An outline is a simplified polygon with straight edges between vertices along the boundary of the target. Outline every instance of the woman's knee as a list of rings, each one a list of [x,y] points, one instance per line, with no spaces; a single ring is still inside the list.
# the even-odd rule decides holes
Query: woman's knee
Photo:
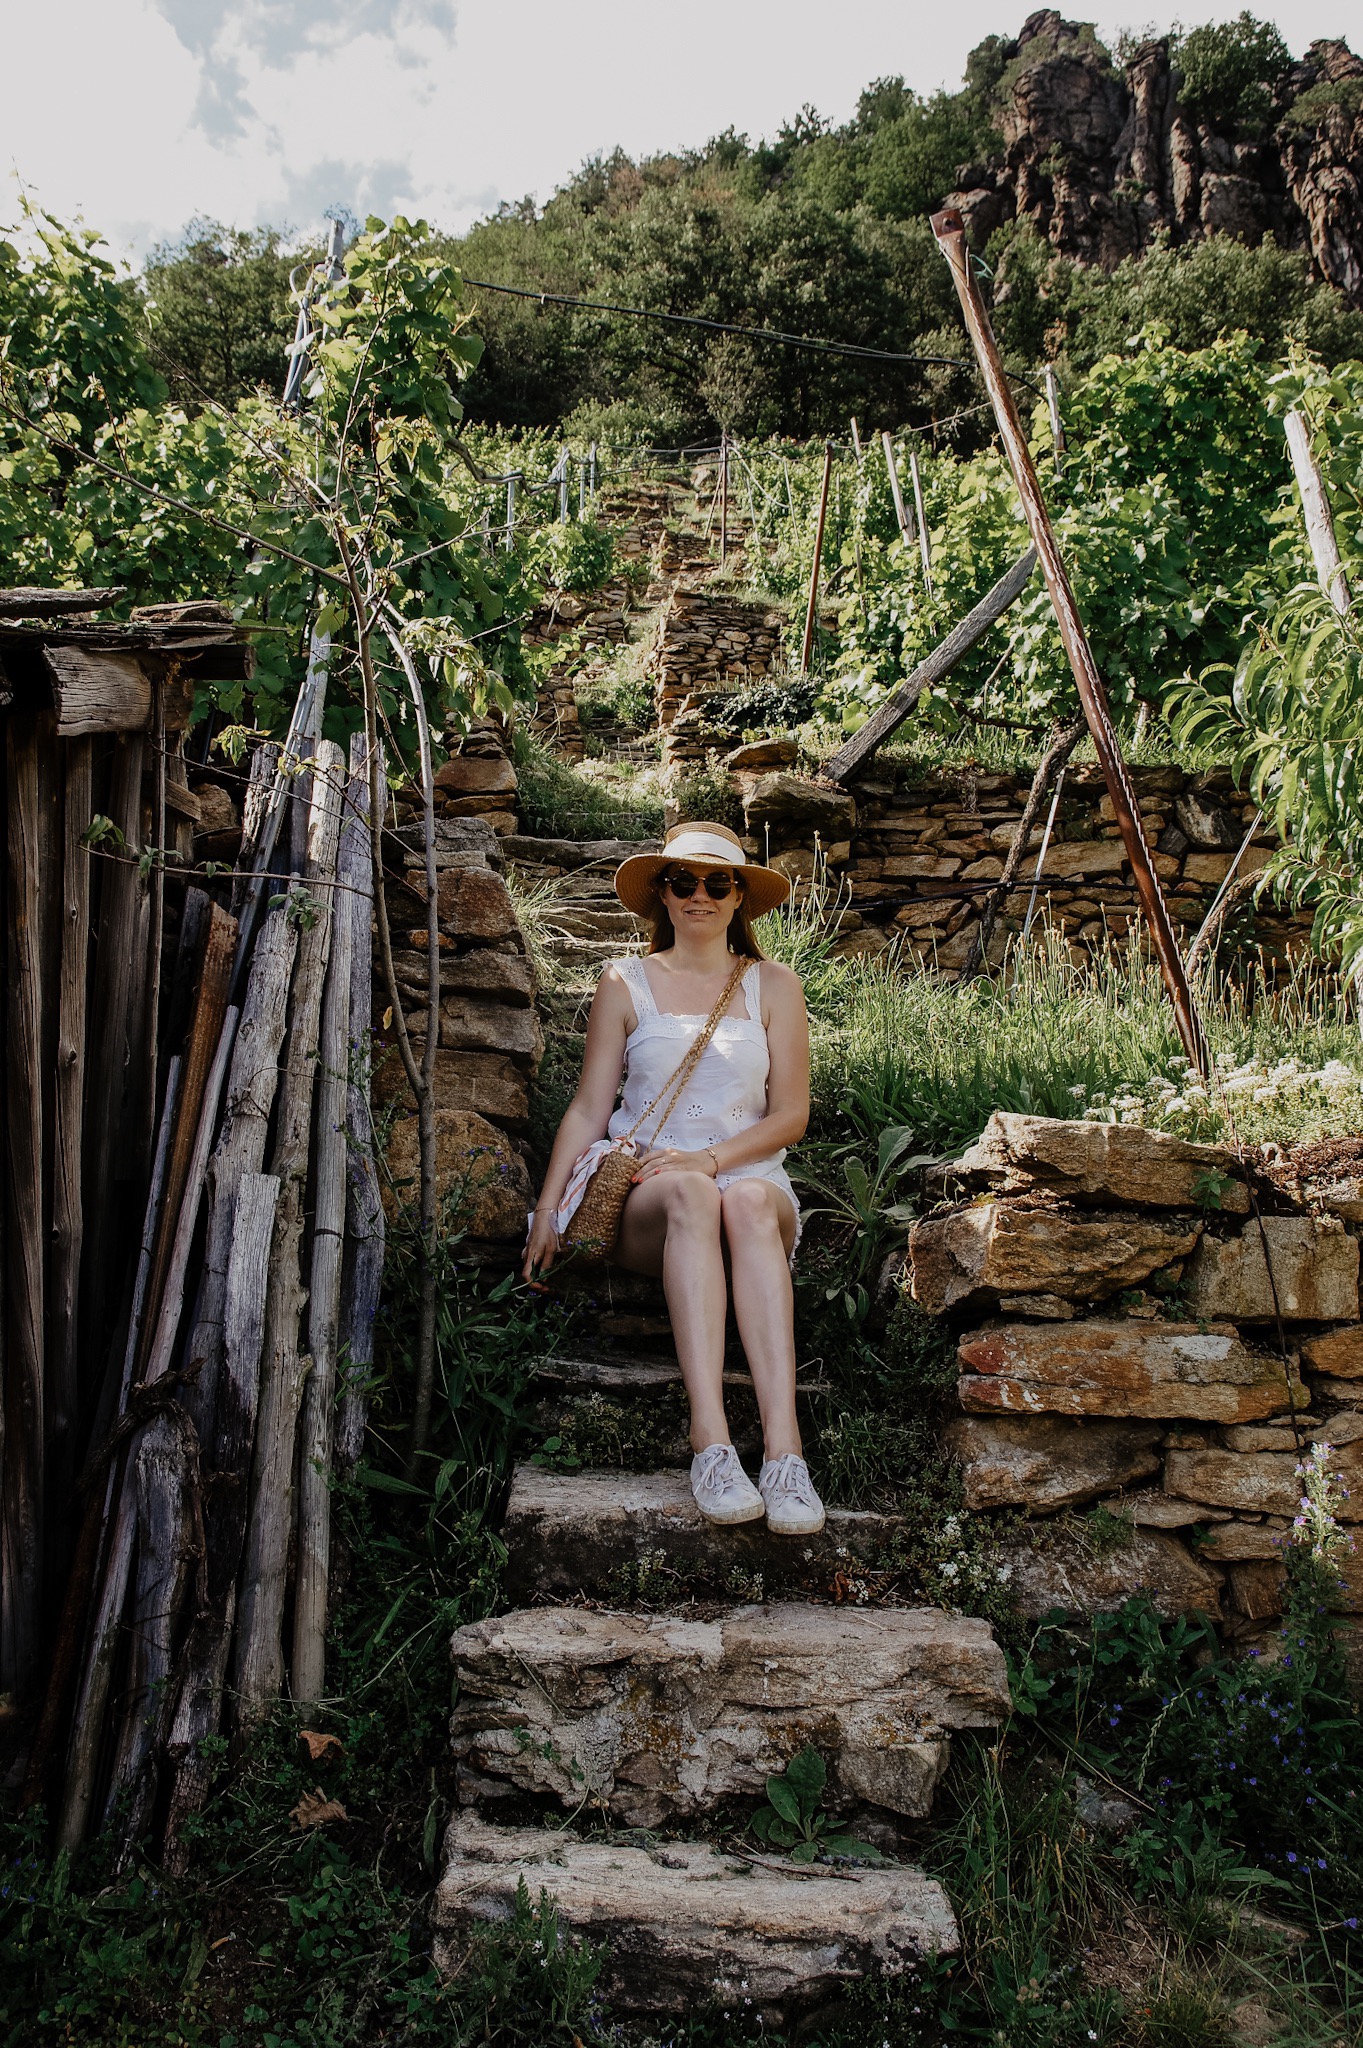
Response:
[[[734,1182],[722,1192],[720,1199],[721,1211],[726,1232],[764,1230],[779,1234],[778,1192],[765,1181],[758,1179],[745,1179]]]
[[[702,1225],[718,1225],[721,1212],[721,1197],[713,1179],[701,1171],[682,1171],[658,1176],[658,1183],[662,1190],[669,1224]]]

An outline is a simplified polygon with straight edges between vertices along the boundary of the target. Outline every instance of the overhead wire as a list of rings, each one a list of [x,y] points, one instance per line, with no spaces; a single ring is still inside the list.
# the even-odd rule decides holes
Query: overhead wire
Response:
[[[590,300],[575,295],[554,293],[466,278],[464,282],[470,289],[488,291],[533,301],[545,306],[553,305],[669,324],[692,327],[814,352],[862,360],[959,368],[977,372],[977,366],[970,360],[929,353],[889,351],[858,344],[844,343],[718,320],[705,316],[675,313]],[[1005,371],[1006,376],[1042,397],[1039,388],[1019,372]]]

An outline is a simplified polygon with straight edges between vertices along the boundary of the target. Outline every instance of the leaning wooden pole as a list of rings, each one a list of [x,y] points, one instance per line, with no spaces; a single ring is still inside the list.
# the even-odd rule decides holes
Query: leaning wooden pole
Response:
[[[374,1350],[374,1323],[378,1307],[384,1254],[385,1228],[374,1150],[371,1098],[373,979],[373,878],[371,836],[370,766],[366,736],[361,730],[351,737],[350,780],[338,865],[338,916],[348,916],[352,923],[348,1093],[346,1117],[349,1154],[345,1256],[340,1335],[344,1380],[337,1430],[336,1455],[338,1470],[349,1472],[356,1465],[362,1447]]]
[[[1341,618],[1350,611],[1352,599],[1347,576],[1339,553],[1332,512],[1324,479],[1312,448],[1308,421],[1299,410],[1286,413],[1284,424],[1290,457],[1302,503],[1308,538],[1320,585]]]
[[[824,777],[844,784],[909,715],[925,690],[939,682],[1016,601],[1034,573],[1037,557],[1035,548],[1030,546],[973,608],[924,659],[906,680],[823,766]]]
[[[807,672],[810,664],[817,614],[817,604],[820,569],[832,464],[832,443],[826,442],[808,597],[801,658],[801,672]]]
[[[308,1311],[308,1346],[313,1363],[304,1391],[300,1434],[291,1688],[296,1706],[315,1707],[323,1697],[330,1565],[332,1461],[346,1199],[349,1033],[354,923],[338,901],[334,915],[320,1030],[313,1167],[314,1216]],[[439,981],[439,955],[428,962],[428,972]]]
[[[1057,622],[1095,748],[1187,1056],[1202,1075],[1207,1073],[1210,1056],[1161,885],[1142,829],[1138,806],[1113,728],[1105,690],[1086,635],[972,267],[961,214],[953,207],[932,215],[933,230],[949,264],[998,427],[1052,599]]]

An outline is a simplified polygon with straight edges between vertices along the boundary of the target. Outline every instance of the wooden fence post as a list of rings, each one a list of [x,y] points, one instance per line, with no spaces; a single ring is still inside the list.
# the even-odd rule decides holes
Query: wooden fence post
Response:
[[[1066,445],[1064,429],[1060,411],[1058,382],[1053,365],[1047,362],[1044,371],[1045,388],[1048,410],[1052,432],[1054,465],[1057,475],[1063,473]]]
[[[931,568],[931,553],[930,538],[926,516],[917,450],[911,441],[909,448],[909,459],[915,506],[921,562],[926,596],[931,601],[934,595]]]
[[[832,463],[832,444],[826,440],[822,476],[801,657],[801,673],[808,673],[817,617],[817,600],[822,549]]]
[[[893,502],[900,534],[906,546],[911,546],[913,541],[912,527],[904,502],[894,453],[893,440],[887,429],[882,432],[881,438],[888,472]]]
[[[727,430],[722,429],[720,455],[720,568],[725,568],[727,555],[729,491],[729,448]]]

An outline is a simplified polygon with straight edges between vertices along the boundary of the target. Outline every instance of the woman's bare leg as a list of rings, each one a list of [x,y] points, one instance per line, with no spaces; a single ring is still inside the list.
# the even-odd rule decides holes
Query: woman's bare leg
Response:
[[[796,1218],[790,1201],[772,1183],[753,1178],[735,1181],[720,1195],[724,1236],[731,1273],[736,1320],[753,1381],[763,1427],[766,1459],[775,1460],[802,1449],[795,1404],[796,1364],[793,1319],[793,1291],[788,1261],[795,1237]]]
[[[658,1174],[631,1191],[625,1206],[616,1260],[626,1268],[662,1276],[682,1377],[691,1406],[691,1443],[694,1451],[731,1442],[723,1401],[723,1364],[727,1290],[721,1235],[721,1196],[712,1179],[702,1172],[681,1171]]]

